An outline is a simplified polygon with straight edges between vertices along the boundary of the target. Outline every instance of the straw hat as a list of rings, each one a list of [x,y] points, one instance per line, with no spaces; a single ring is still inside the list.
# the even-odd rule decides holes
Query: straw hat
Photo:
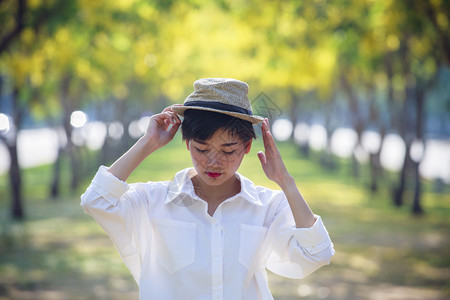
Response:
[[[208,78],[204,79],[200,79],[194,82],[194,91],[185,100],[182,106],[173,106],[172,110],[179,115],[183,116],[185,110],[190,109],[202,110],[216,112],[225,114],[251,122],[253,124],[261,123],[264,119],[263,117],[253,115],[252,108],[247,95],[248,93],[248,85],[244,82],[235,79],[219,78]]]

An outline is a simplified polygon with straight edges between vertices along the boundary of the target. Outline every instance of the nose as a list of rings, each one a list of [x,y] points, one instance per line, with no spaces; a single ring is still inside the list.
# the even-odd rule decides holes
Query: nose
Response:
[[[207,166],[210,167],[220,167],[222,163],[222,157],[220,153],[221,152],[215,151],[211,151],[207,158]]]

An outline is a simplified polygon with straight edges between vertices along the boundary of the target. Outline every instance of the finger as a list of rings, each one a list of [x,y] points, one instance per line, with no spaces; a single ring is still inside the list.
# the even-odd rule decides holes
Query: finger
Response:
[[[171,111],[168,111],[165,113],[169,114],[172,120],[173,124],[177,123],[181,123],[181,120],[175,112]]]
[[[265,119],[262,124],[261,130],[263,139],[264,146],[266,149],[268,141],[267,138],[267,133],[268,131],[266,121]]]
[[[173,116],[176,123],[181,123],[181,119],[179,117],[176,113],[173,113]]]
[[[162,113],[163,117],[167,120],[170,121],[171,124],[175,124],[176,123],[181,122],[177,115],[173,112],[169,111],[165,111],[167,112]]]
[[[160,113],[158,116],[158,123],[161,128],[165,130],[167,130],[169,126],[175,124],[179,123],[174,118],[169,112],[163,112],[165,113]]]
[[[170,106],[169,106],[165,108],[162,112],[173,112],[172,108],[176,106],[182,106],[182,104],[175,104]]]
[[[263,139],[265,150],[266,151],[270,150],[271,151],[275,151],[276,147],[276,145],[273,137],[270,131],[267,131],[263,132]]]
[[[267,162],[265,154],[261,151],[260,150],[257,154],[258,157],[262,165],[264,166]]]
[[[151,118],[149,122],[149,126],[152,125],[152,122],[156,122],[156,125],[159,127],[163,127],[167,124],[165,124],[165,119],[162,113],[159,114],[155,115],[154,114]]]
[[[172,111],[172,106],[169,106],[165,108],[162,112],[167,112]]]
[[[270,126],[269,121],[266,117],[263,122],[264,130],[266,131],[270,131]]]
[[[175,135],[179,128],[181,124],[182,123],[175,123],[171,128],[169,131],[169,134],[173,137]]]
[[[263,131],[262,136],[263,134],[263,144],[266,151],[269,147],[269,143],[267,133],[266,131]]]
[[[267,131],[266,134],[266,139],[269,147],[273,147],[276,146],[274,138],[270,131]]]
[[[261,124],[261,129],[263,133],[266,131],[267,131],[266,119],[265,118]]]

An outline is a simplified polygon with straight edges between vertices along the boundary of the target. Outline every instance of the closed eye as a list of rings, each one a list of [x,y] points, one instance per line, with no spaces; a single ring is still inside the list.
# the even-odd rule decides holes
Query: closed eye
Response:
[[[203,150],[196,147],[195,148],[196,150],[201,153],[205,153],[209,150]]]
[[[228,151],[230,152],[224,151],[222,152],[227,155],[231,155],[231,154],[235,153],[235,150],[231,151]]]

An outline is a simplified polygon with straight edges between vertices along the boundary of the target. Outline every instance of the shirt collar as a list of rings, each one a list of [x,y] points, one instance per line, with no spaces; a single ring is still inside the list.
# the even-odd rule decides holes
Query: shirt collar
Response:
[[[193,184],[191,178],[196,175],[195,168],[188,168],[178,172],[168,186],[168,192],[165,201],[166,204],[173,201],[178,198],[185,198],[187,196],[193,200],[198,198],[195,193]],[[185,197],[181,197],[184,195]]]
[[[187,202],[194,202],[199,200],[199,198],[195,193],[193,184],[191,178],[197,174],[194,168],[188,168],[178,172],[168,186],[168,192],[165,200],[165,204],[169,203],[175,200],[180,201]],[[229,199],[234,199],[238,197],[242,197],[249,202],[255,205],[262,206],[263,204],[260,199],[257,192],[256,188],[253,182],[244,176],[238,173],[236,173],[241,183],[241,191]],[[188,203],[184,203],[185,205]]]
[[[241,183],[241,192],[236,195],[232,198],[240,196],[242,197],[249,202],[256,205],[261,206],[263,205],[263,203],[259,197],[258,193],[254,184],[251,180],[242,175],[238,173],[236,173]]]

